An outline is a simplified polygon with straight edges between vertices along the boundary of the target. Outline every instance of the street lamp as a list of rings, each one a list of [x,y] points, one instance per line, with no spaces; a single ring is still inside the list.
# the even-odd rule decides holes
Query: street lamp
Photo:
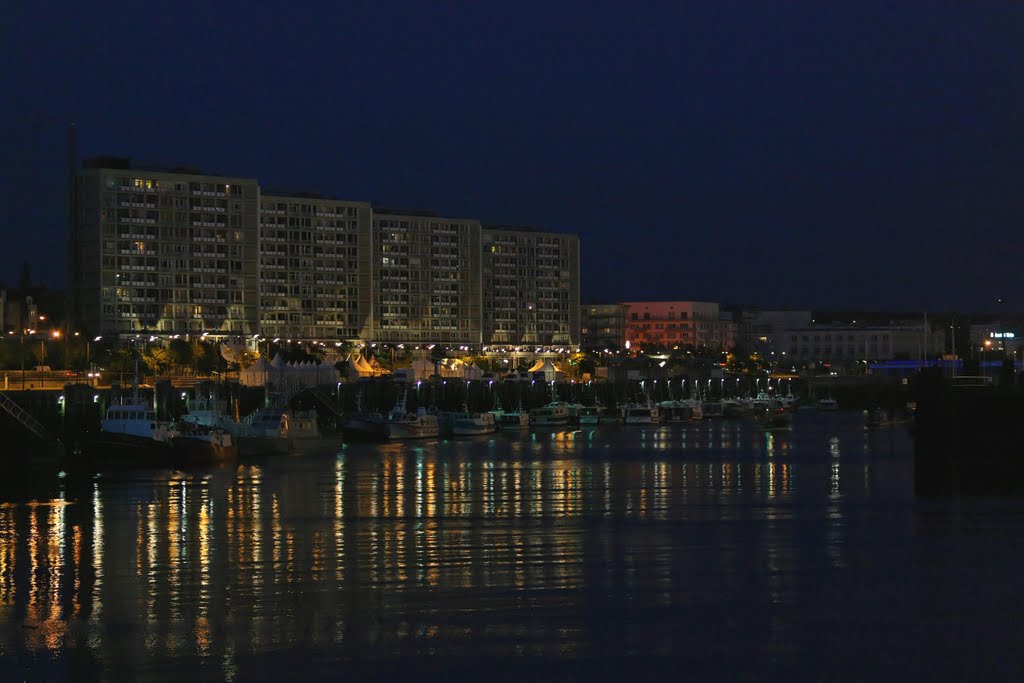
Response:
[[[982,348],[982,358],[981,362],[982,370],[982,375],[987,377],[987,371],[985,367],[985,363],[988,355],[987,352],[991,347],[992,343],[990,339],[986,339]]]

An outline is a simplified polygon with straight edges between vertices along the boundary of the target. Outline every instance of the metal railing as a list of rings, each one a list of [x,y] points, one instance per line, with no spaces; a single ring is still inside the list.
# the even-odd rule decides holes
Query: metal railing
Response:
[[[2,392],[0,392],[0,408],[6,412],[25,427],[36,436],[45,441],[52,441],[52,437],[48,434],[42,424],[15,402]]]

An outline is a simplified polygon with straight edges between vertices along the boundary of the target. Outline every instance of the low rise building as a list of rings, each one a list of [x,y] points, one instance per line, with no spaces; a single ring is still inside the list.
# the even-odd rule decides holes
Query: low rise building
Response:
[[[657,302],[623,302],[626,309],[626,338],[634,348],[659,347],[670,348],[688,346],[718,350],[725,350],[733,347],[735,327],[730,317],[723,320],[718,303],[685,301]]]
[[[782,343],[784,354],[801,362],[814,361],[864,361],[901,358],[912,359],[932,357],[943,354],[944,338],[942,331],[937,332],[922,323],[896,323],[889,325],[815,325],[786,329],[783,334],[787,342]]]

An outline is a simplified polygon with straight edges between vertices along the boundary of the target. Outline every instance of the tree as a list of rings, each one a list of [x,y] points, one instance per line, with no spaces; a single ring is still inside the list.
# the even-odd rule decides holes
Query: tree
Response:
[[[252,366],[260,357],[258,351],[246,351],[240,356],[239,363],[241,369],[246,369]]]
[[[149,368],[146,364],[144,358],[139,358],[135,348],[129,347],[112,351],[106,365],[107,370],[130,378],[134,377],[137,357],[139,361],[138,369],[140,374],[148,372]]]
[[[432,349],[430,349],[430,360],[436,364],[444,360],[446,356],[447,349],[439,345],[434,345]]]
[[[171,354],[163,346],[152,346],[147,348],[143,355],[143,359],[148,367],[157,375],[165,374],[172,364]]]
[[[16,339],[7,338],[0,341],[0,366],[11,369],[16,369],[25,366],[31,366],[32,353],[26,345],[21,343],[20,338]]]
[[[202,374],[210,375],[215,371],[222,371],[227,368],[227,363],[220,354],[219,345],[215,342],[207,342],[199,341],[197,345],[195,353],[195,363],[198,371]]]
[[[171,362],[177,372],[181,373],[182,369],[186,367],[190,367],[195,359],[195,355],[191,344],[183,339],[173,339],[168,343],[167,351]]]

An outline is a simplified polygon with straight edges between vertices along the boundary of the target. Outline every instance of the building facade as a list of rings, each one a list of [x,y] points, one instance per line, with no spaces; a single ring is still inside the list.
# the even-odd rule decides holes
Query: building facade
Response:
[[[489,344],[577,346],[580,332],[579,237],[524,228],[483,228],[478,220],[443,217],[431,212],[374,208],[371,204],[303,194],[263,193],[256,179],[206,175],[194,169],[141,168],[122,158],[106,157],[87,160],[72,178],[69,276],[72,325],[95,334],[128,336],[140,333],[224,337],[267,337],[315,342],[347,341],[479,347]]]
[[[727,350],[734,345],[734,326],[731,319],[723,319],[717,302],[672,301],[668,302],[623,302],[626,309],[626,338],[632,347],[658,347],[671,348],[689,346],[714,350]]]
[[[902,358],[909,359],[921,359],[942,355],[944,348],[944,333],[934,331],[928,326],[919,324],[867,325],[863,326],[847,325],[816,325],[786,330],[782,335],[784,354],[799,361],[864,361]]]
[[[477,220],[444,218],[430,212],[403,212],[381,208],[373,213],[372,278],[376,295],[372,303],[372,320],[369,340],[390,343],[439,343],[449,345],[482,345],[481,226]]]
[[[530,345],[576,347],[580,342],[580,287],[579,240],[577,235],[546,232],[530,228],[494,226],[487,226],[482,230],[483,332],[484,344],[492,346],[526,346]]]
[[[72,252],[70,271],[72,319],[84,328],[106,334],[129,334],[143,331],[190,334],[204,331],[228,335],[252,335],[258,331],[258,292],[259,184],[251,179],[133,168],[128,160],[103,159],[87,162],[75,180],[75,203],[71,228]]]
[[[372,250],[371,239],[372,211],[369,203],[336,200],[312,196],[263,194],[260,206],[259,273],[259,330],[264,336],[310,340],[349,340],[366,339],[371,336],[372,274]]]
[[[959,349],[960,356],[967,358],[976,357],[990,359],[999,358],[1007,356],[1015,357],[1020,355],[1020,351],[1024,344],[1024,339],[1021,335],[1020,330],[1015,323],[998,320],[989,322],[970,324],[968,337],[969,349]]]
[[[624,348],[626,339],[626,307],[622,304],[599,304],[595,305],[583,305],[582,312],[581,344],[584,350],[593,352],[614,351],[619,351]]]

